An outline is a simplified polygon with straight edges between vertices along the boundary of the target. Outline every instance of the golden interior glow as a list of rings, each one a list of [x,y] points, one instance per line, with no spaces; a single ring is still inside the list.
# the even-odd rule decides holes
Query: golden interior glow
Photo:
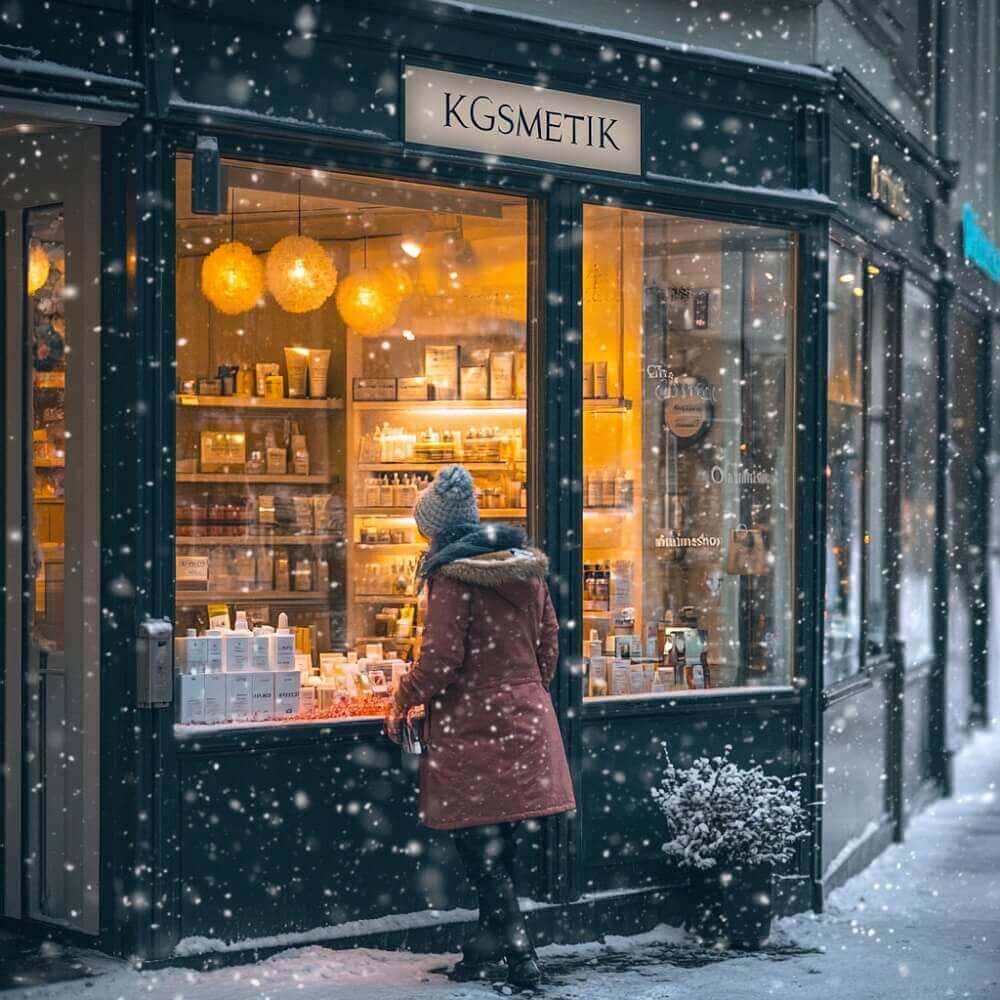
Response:
[[[267,288],[284,311],[297,314],[314,311],[323,305],[337,286],[337,272],[329,255],[320,243],[312,238],[299,235],[291,235],[279,240],[267,255],[266,272]]]
[[[40,242],[32,240],[29,246],[27,284],[27,291],[29,295],[33,295],[44,286],[48,278],[50,270],[50,260],[44,248]]]
[[[264,292],[264,267],[250,247],[236,240],[219,246],[203,261],[201,273],[201,288],[204,295],[216,309],[227,315],[236,315],[252,309]]]

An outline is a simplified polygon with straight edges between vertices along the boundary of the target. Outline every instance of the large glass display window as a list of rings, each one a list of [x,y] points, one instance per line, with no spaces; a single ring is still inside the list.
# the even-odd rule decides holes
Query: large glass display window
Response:
[[[590,699],[667,696],[724,689],[788,685],[792,679],[794,610],[792,517],[795,284],[795,244],[792,235],[771,229],[588,205],[583,216],[583,559],[584,697]]]
[[[441,466],[460,461],[473,473],[483,519],[526,523],[529,484],[527,472],[529,203],[524,198],[283,167],[225,163],[226,213],[196,216],[190,209],[191,161],[177,160],[176,658],[178,675],[177,720],[184,725],[349,718],[383,714],[398,679],[419,654],[423,617],[416,569],[424,546],[410,513],[417,493]]]
[[[830,247],[826,496],[827,517],[824,622],[824,682],[828,687],[857,672],[861,668],[863,543],[864,420],[865,394],[863,355],[864,279],[861,256],[835,243]]]
[[[901,435],[900,518],[898,618],[905,667],[915,667],[928,661],[934,656],[934,558],[936,527],[937,424],[936,415],[938,391],[934,328],[934,302],[928,292],[908,281],[904,290],[903,311],[901,390]]]

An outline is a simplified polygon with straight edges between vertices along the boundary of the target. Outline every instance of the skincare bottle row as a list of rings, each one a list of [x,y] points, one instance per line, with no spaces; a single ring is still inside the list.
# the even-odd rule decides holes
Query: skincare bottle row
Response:
[[[629,470],[611,467],[585,473],[584,482],[584,506],[589,509],[600,508],[632,509],[634,494],[634,484],[633,473]]]
[[[417,561],[413,559],[388,562],[369,562],[364,564],[357,582],[357,593],[363,595],[389,595],[408,596],[413,594],[415,589]]]
[[[301,676],[295,665],[295,637],[288,626],[287,614],[281,613],[277,630],[269,626],[249,627],[245,612],[238,611],[234,628],[211,628],[200,637],[193,628],[175,641],[175,658],[177,697],[177,722],[185,724],[259,720],[291,717],[299,714]]]
[[[363,507],[400,507],[409,508],[413,506],[418,492],[430,482],[431,476],[421,473],[408,474],[392,473],[383,473],[369,476],[364,480]]]

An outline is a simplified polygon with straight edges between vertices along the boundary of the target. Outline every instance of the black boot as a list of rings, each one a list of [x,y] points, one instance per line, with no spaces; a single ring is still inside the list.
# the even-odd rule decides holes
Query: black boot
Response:
[[[460,982],[477,980],[486,981],[494,981],[503,979],[505,975],[505,949],[503,939],[491,921],[491,908],[483,905],[481,900],[479,922],[477,930],[463,945],[462,958],[451,971],[447,977],[453,981]]]

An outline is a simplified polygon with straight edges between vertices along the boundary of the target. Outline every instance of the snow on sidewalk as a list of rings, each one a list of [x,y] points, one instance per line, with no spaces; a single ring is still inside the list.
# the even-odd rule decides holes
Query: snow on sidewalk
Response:
[[[780,921],[765,952],[728,955],[699,950],[676,928],[661,927],[647,934],[576,946],[552,946],[542,950],[543,961],[553,981],[545,990],[545,999],[592,1000],[626,996],[631,1000],[755,1000],[770,997],[821,997],[825,1000],[931,1000],[951,997],[994,1000],[1000,996],[1000,732],[978,734],[958,759],[955,797],[934,805],[912,823],[906,843],[890,848],[865,871],[833,894],[824,915],[805,914]],[[337,951],[313,946],[289,950],[256,964],[203,972],[174,968],[143,973],[100,957],[89,963],[102,973],[87,981],[46,986],[5,994],[11,1000],[119,1000],[291,1000],[471,1000],[495,995],[488,986],[451,984],[435,971],[448,962],[447,957],[369,950]]]

